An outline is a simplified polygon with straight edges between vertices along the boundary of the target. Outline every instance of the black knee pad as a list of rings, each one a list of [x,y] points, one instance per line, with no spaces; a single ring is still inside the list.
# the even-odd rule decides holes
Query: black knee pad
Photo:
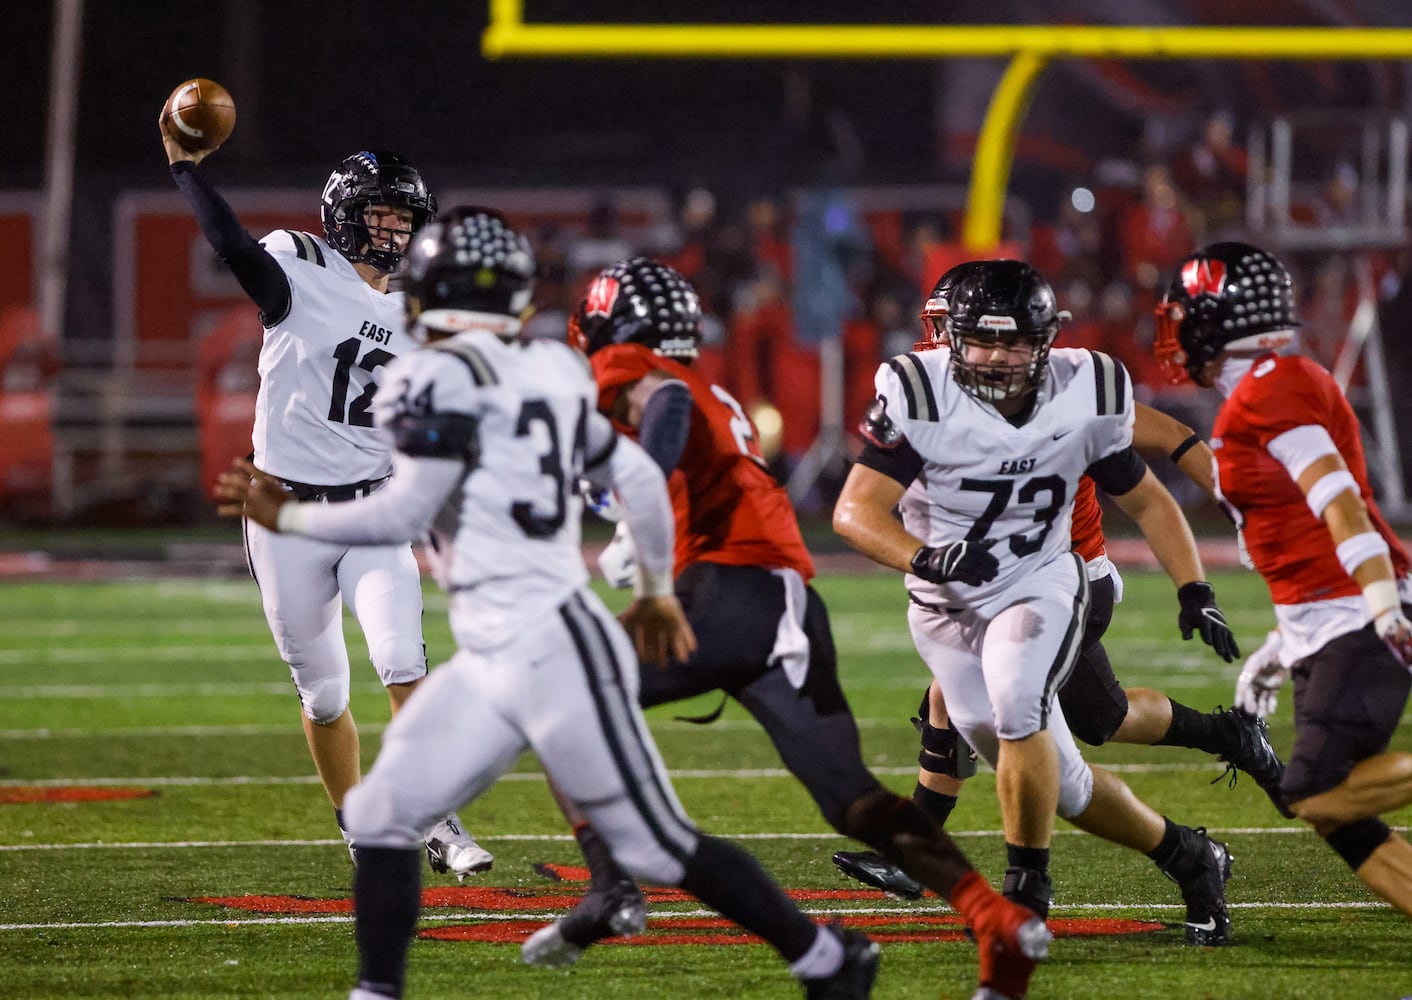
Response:
[[[1354,821],[1337,827],[1324,838],[1328,844],[1345,862],[1355,873],[1387,839],[1391,833],[1390,827],[1379,818],[1373,817]]]
[[[911,721],[921,736],[921,751],[918,757],[919,766],[928,772],[964,779],[973,776],[977,770],[977,755],[956,730],[950,727],[938,728],[932,726],[924,715]],[[923,708],[927,705],[924,699]]]

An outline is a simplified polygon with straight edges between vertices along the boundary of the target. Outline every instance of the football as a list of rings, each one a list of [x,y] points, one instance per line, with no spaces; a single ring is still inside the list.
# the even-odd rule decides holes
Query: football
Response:
[[[180,84],[169,96],[165,110],[165,118],[170,124],[170,133],[182,147],[192,152],[216,149],[228,139],[235,125],[236,110],[232,97],[222,85],[205,78],[195,78]]]

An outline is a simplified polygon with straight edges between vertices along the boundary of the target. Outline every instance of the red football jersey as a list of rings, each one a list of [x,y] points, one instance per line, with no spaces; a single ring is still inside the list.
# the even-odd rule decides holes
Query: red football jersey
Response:
[[[1071,530],[1071,548],[1086,562],[1104,555],[1106,550],[1102,521],[1102,510],[1097,498],[1094,481],[1086,475],[1081,477],[1073,508]]]
[[[807,581],[814,575],[814,563],[804,544],[789,497],[765,468],[754,425],[734,398],[719,386],[708,382],[688,366],[659,356],[641,344],[627,343],[607,346],[595,352],[590,359],[599,389],[599,410],[611,418],[619,395],[650,372],[658,369],[686,384],[692,396],[691,426],[685,447],[668,484],[675,515],[675,572],[697,562],[796,569]],[[636,429],[614,421],[618,431],[636,439]]]
[[[1335,544],[1323,520],[1314,516],[1301,489],[1268,450],[1269,441],[1300,426],[1320,425],[1327,431],[1356,482],[1372,523],[1390,546],[1394,571],[1399,578],[1407,575],[1409,564],[1407,554],[1379,511],[1370,490],[1358,421],[1348,402],[1329,373],[1308,358],[1267,356],[1258,360],[1225,401],[1214,423],[1212,441],[1221,493],[1244,515],[1244,538],[1252,560],[1264,578],[1277,606],[1361,595],[1361,589],[1337,560]]]

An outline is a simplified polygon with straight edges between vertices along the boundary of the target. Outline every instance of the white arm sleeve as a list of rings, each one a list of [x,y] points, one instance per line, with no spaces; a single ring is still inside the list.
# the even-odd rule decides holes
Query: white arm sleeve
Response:
[[[357,545],[393,544],[415,541],[425,533],[444,503],[461,481],[467,467],[460,459],[416,458],[395,452],[392,477],[387,486],[369,496],[342,503],[289,503],[280,508],[278,531],[326,541]]]
[[[1271,439],[1267,445],[1269,453],[1286,468],[1292,480],[1297,482],[1301,474],[1317,460],[1327,455],[1340,453],[1325,427],[1318,425],[1304,425],[1285,432]]]
[[[672,593],[672,573],[674,562],[674,516],[664,477],[658,466],[640,446],[627,438],[620,438],[609,460],[613,488],[626,512],[626,521],[635,544],[640,578],[638,588],[640,596],[665,596]]]

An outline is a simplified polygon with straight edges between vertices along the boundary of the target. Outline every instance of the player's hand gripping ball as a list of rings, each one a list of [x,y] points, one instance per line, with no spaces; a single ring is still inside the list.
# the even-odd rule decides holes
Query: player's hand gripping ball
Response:
[[[214,150],[225,142],[232,133],[236,120],[236,110],[232,97],[222,85],[205,78],[195,78],[182,83],[171,94],[164,109],[163,122],[170,136],[181,146],[189,152]]]

